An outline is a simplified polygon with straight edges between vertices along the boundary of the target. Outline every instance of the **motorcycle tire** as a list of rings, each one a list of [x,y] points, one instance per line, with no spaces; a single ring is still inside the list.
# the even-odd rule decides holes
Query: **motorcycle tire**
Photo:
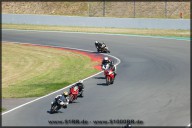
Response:
[[[109,85],[110,85],[111,81],[110,83],[110,77],[106,77],[106,84]]]
[[[112,85],[114,82],[114,80],[112,80],[111,83]]]
[[[58,106],[54,104],[51,108],[50,111],[51,114],[56,113],[59,109],[58,110],[59,107]]]
[[[67,105],[64,105],[63,108],[66,109],[67,107]]]
[[[74,99],[74,96],[71,94],[69,98],[69,103],[72,103]]]
[[[83,92],[78,96],[80,97],[84,97]]]

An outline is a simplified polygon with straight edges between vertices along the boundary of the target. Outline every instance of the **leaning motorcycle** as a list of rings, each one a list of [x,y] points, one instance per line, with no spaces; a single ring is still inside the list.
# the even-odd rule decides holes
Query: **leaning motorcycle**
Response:
[[[114,83],[114,77],[115,79],[114,72],[110,69],[109,69],[105,70],[105,72],[106,84],[109,85]]]
[[[77,99],[79,93],[79,89],[75,89],[73,86],[71,89],[70,87],[69,98],[69,103],[71,103],[75,100]]]

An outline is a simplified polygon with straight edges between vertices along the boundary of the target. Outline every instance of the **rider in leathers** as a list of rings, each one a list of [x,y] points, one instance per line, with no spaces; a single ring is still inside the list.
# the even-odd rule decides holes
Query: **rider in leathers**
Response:
[[[108,64],[109,66],[111,62],[111,59],[110,61],[108,57],[104,57],[102,61],[102,63],[101,67],[104,71],[107,67],[104,67]]]
[[[55,97],[55,101],[53,102],[56,102],[60,105],[62,106],[60,107],[67,108],[67,106],[69,103],[68,92],[64,92],[63,94],[59,95],[58,95]]]
[[[79,90],[79,92],[81,92],[85,89],[84,88],[83,80],[79,80],[77,84],[76,82],[76,86],[78,86]]]
[[[95,41],[95,47],[98,49],[102,49],[106,47],[105,43],[101,43],[97,41]]]
[[[102,65],[110,64],[111,62],[111,61],[108,57],[104,57],[102,61]]]

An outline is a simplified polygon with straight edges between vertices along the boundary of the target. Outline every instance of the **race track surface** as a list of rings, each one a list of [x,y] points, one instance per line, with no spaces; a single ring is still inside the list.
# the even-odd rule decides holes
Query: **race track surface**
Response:
[[[145,123],[139,126],[187,126],[190,122],[190,41],[170,39],[156,38],[129,36],[111,35],[95,34],[55,32],[22,31],[8,30],[2,30],[2,41],[8,41],[28,43],[47,45],[76,48],[95,51],[94,43],[96,40],[105,42],[111,51],[111,55],[115,56],[121,60],[121,62],[117,67],[117,76],[113,85],[107,86],[104,84],[106,79],[102,79],[103,73],[84,81],[85,87],[85,94],[84,98],[79,98],[76,102],[69,105],[67,109],[61,109],[59,113],[53,114],[46,112],[50,109],[50,105],[54,97],[61,92],[59,92],[26,105],[13,111],[2,115],[2,126],[64,126],[67,124],[49,124],[48,121],[63,121],[72,119],[85,120],[89,121],[89,125],[99,126],[93,123],[94,120],[102,120],[106,121],[112,119],[123,119],[127,120],[132,119],[136,121],[140,120]],[[121,124],[123,127],[125,124]]]

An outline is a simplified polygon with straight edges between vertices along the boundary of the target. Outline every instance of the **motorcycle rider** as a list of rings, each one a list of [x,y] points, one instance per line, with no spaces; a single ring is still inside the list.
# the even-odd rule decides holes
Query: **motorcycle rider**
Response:
[[[68,92],[64,91],[66,92],[64,92],[60,95],[58,95],[55,97],[55,101],[53,102],[56,102],[64,108],[67,108],[67,106],[69,103]]]
[[[69,95],[72,93],[74,97],[74,99],[78,99],[77,98],[79,91],[79,90],[78,86],[75,85],[77,84],[73,85],[70,89]]]
[[[102,61],[102,65],[110,64],[111,62],[111,61],[108,57],[104,57]]]
[[[97,49],[101,48],[101,43],[100,43],[97,41],[95,41],[95,46]]]
[[[102,49],[106,47],[105,43],[101,43],[97,41],[95,41],[95,47],[98,49]]]
[[[84,92],[84,87],[83,80],[79,80],[78,83],[75,84],[77,87],[78,85],[79,91],[81,94],[83,90]]]
[[[104,57],[102,61],[102,65],[102,69],[105,69],[103,66],[108,64],[109,65],[110,65],[111,61],[108,57]]]
[[[113,61],[111,61],[110,64],[109,68],[113,71],[114,75],[114,77],[117,75],[116,70],[116,66],[115,66]]]

